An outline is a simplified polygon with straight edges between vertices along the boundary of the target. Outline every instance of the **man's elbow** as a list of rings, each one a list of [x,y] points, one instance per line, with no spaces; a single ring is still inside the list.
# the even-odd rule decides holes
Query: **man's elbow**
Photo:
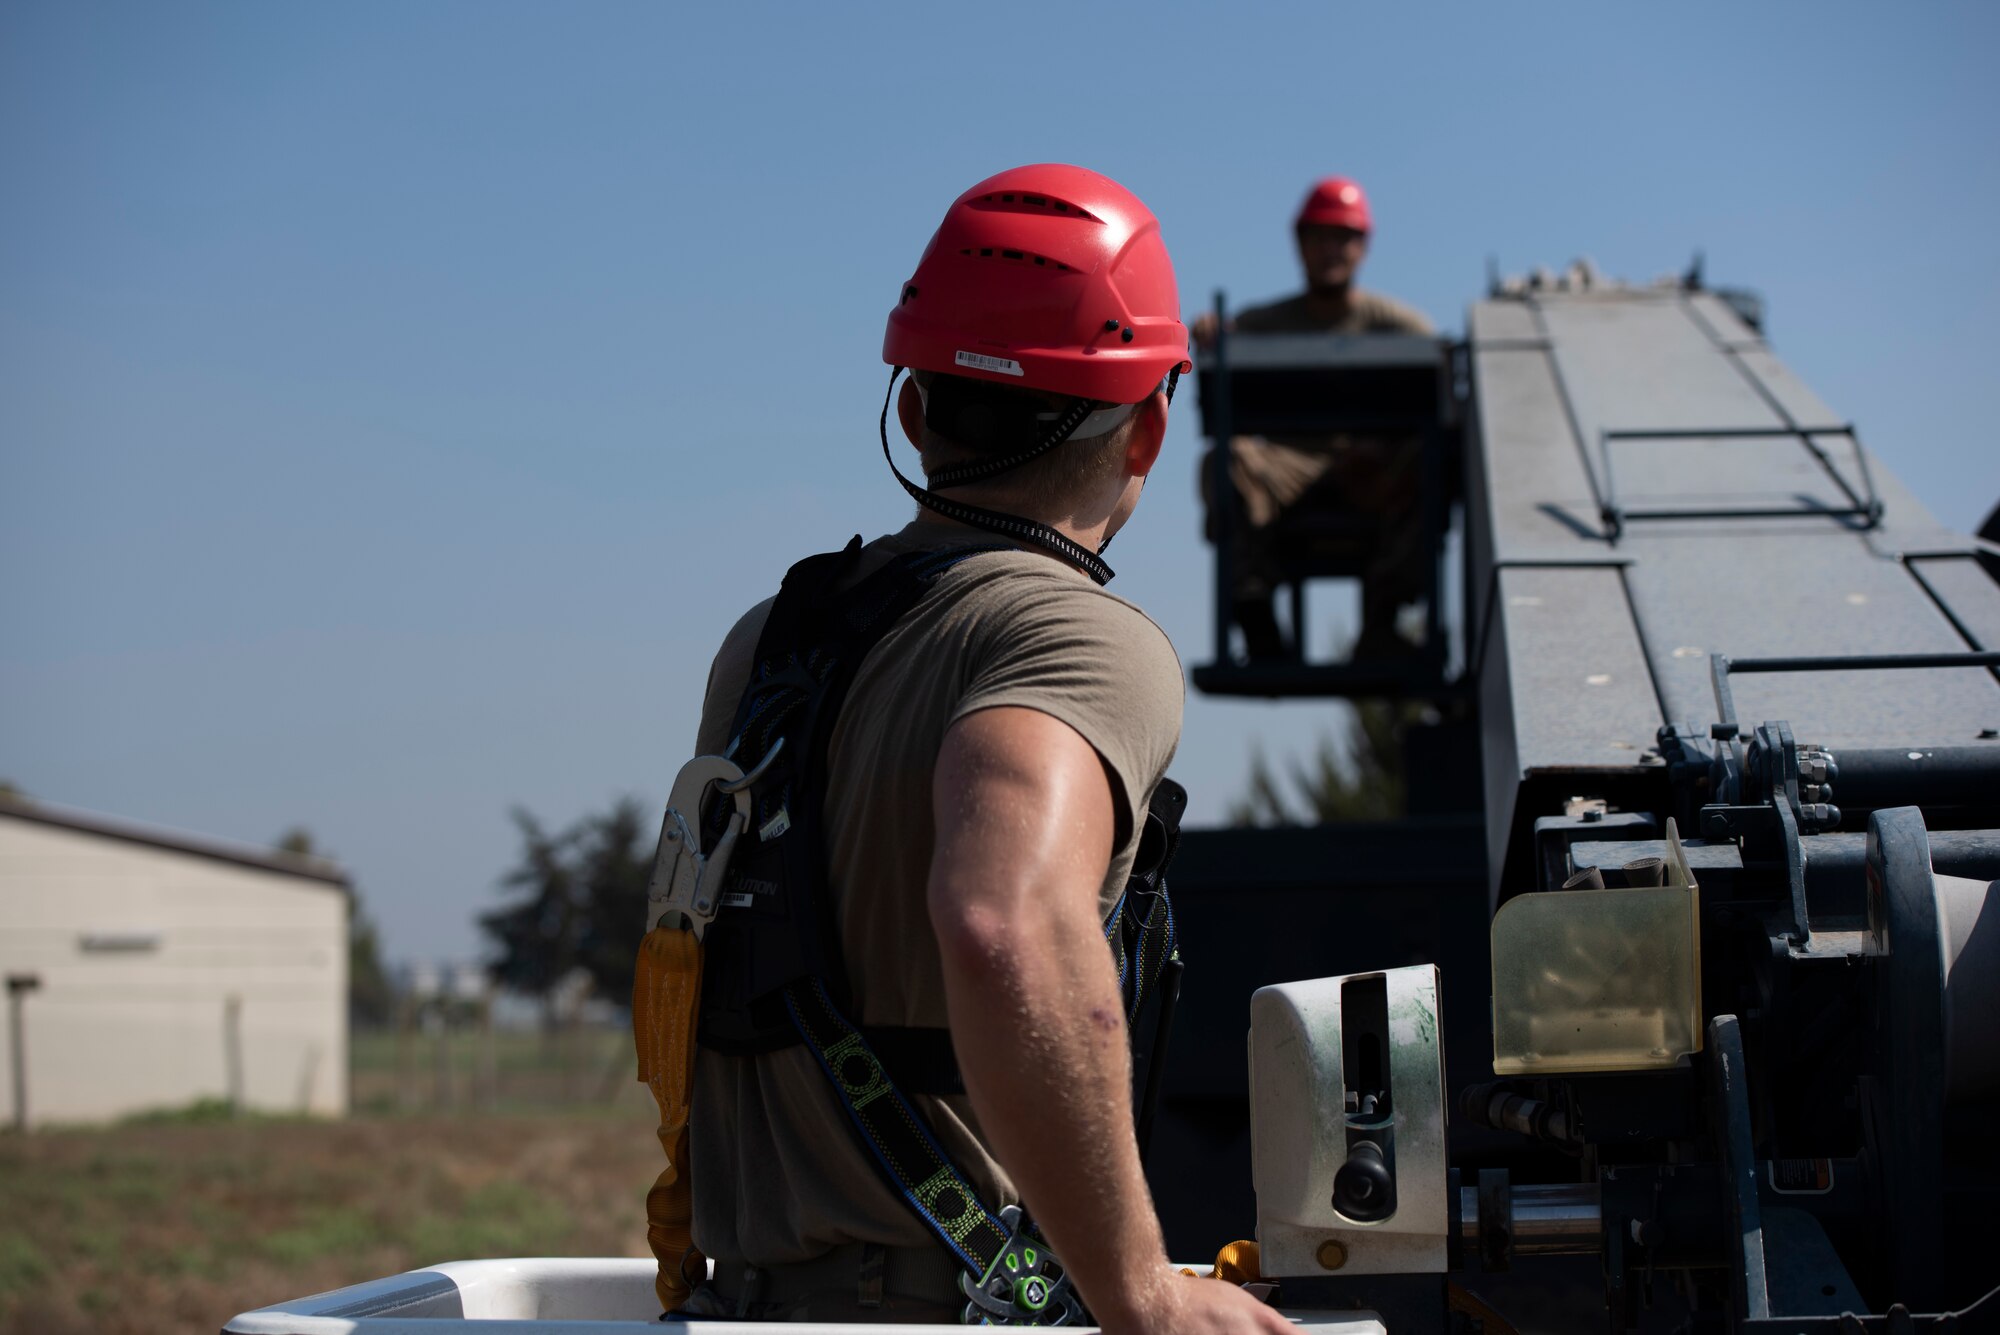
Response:
[[[929,896],[930,918],[947,974],[972,979],[996,980],[1017,973],[1027,945],[1022,939],[1024,927],[1019,913],[1011,913],[997,905],[953,892],[947,887],[933,886]]]

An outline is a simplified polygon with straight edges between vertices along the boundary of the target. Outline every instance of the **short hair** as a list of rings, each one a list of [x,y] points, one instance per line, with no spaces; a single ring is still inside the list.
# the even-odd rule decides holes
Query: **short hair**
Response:
[[[1018,490],[1059,505],[1069,504],[1112,476],[1122,463],[1121,445],[1132,417],[1093,438],[1070,438],[1045,453],[991,479],[992,484],[1013,491]],[[977,445],[956,440],[932,428],[927,419],[922,435],[921,462],[926,478],[945,468],[985,458],[1003,457],[1031,447],[1039,437],[1034,433],[1009,433]],[[981,395],[997,399],[1026,396],[1036,412],[1067,412],[1080,402],[1077,398],[989,384],[934,372],[913,371],[913,376],[924,391],[944,379],[978,387]]]

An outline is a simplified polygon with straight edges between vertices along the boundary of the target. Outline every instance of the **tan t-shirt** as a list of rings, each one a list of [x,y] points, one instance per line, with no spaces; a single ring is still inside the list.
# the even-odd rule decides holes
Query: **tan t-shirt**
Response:
[[[1302,293],[1276,303],[1244,309],[1234,317],[1234,326],[1239,332],[1266,333],[1310,332],[1431,334],[1434,328],[1423,314],[1393,298],[1357,288],[1351,289],[1346,314],[1331,323],[1309,305],[1307,294]]]
[[[935,759],[950,723],[982,708],[1024,705],[1066,722],[1097,750],[1113,780],[1117,849],[1100,891],[1100,913],[1109,911],[1129,874],[1146,803],[1177,746],[1183,699],[1181,668],[1168,638],[1143,612],[1038,551],[1010,550],[973,556],[949,570],[863,660],[830,740],[826,809],[830,877],[859,1025],[948,1027],[940,954],[927,916],[926,887],[934,840],[931,793]],[[888,1190],[807,1047],[796,1045],[758,1058],[698,1052],[691,1123],[695,1243],[712,1258],[769,1266],[804,1261],[852,1241],[921,1248],[934,1240],[905,1203]],[[982,1144],[966,1098],[911,1096],[954,1161],[992,1210],[1017,1201],[1019,1196]],[[699,753],[721,752],[771,603],[752,609],[731,631],[712,666],[697,744]],[[896,553],[997,542],[962,528],[922,520],[865,548],[864,576]]]

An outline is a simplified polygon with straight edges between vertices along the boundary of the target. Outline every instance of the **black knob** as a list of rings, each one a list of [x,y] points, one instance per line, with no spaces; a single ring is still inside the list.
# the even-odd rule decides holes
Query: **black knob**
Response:
[[[1388,1218],[1395,1210],[1394,1180],[1379,1146],[1371,1141],[1360,1141],[1351,1146],[1346,1161],[1336,1173],[1332,1200],[1335,1209],[1345,1216],[1358,1222],[1372,1222]]]

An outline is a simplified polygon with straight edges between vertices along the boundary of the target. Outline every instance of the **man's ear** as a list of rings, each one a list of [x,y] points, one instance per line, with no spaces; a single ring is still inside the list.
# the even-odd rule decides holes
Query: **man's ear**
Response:
[[[1127,476],[1146,477],[1157,464],[1162,449],[1168,414],[1168,401],[1164,392],[1156,392],[1139,405],[1132,419],[1132,428],[1125,447],[1125,471]]]
[[[910,444],[914,447],[921,448],[924,409],[921,396],[913,379],[905,378],[897,402],[898,420]]]

